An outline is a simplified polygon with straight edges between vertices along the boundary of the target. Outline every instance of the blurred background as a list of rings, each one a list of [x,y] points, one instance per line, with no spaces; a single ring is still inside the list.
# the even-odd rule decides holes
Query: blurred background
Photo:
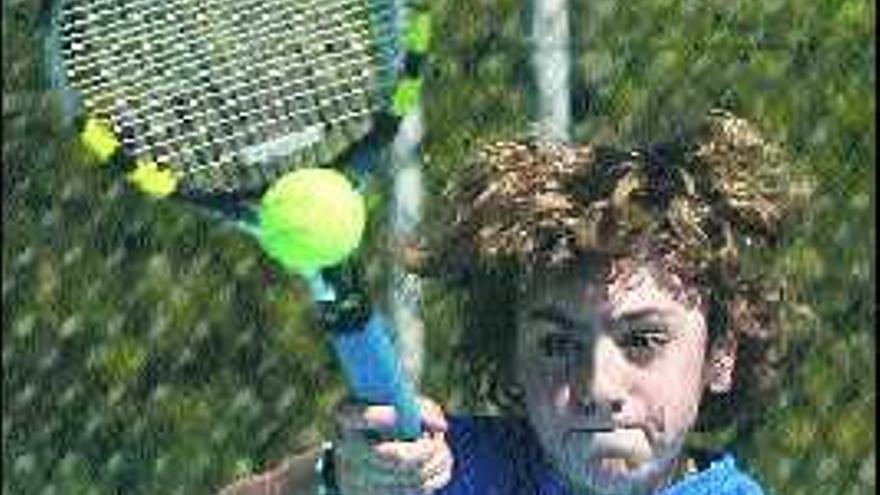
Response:
[[[59,122],[57,102],[42,91],[37,20],[41,0],[2,0],[3,62],[3,318],[3,494],[209,494],[238,476],[265,469],[288,454],[313,444],[329,431],[328,410],[344,391],[332,355],[312,322],[303,286],[279,274],[254,242],[174,204],[156,203],[103,176]],[[784,254],[772,262],[794,276],[805,299],[804,324],[787,341],[796,365],[785,374],[785,392],[766,414],[766,425],[749,438],[734,439],[736,449],[772,493],[869,494],[875,489],[874,181],[875,143],[875,5],[867,0],[767,0],[762,2],[573,0],[569,3],[570,37],[564,48],[571,60],[571,140],[627,146],[661,138],[719,105],[755,121],[773,139],[783,143],[797,163],[815,175],[819,186],[808,217]],[[534,47],[527,6],[520,0],[445,0],[433,2],[434,39],[425,82],[423,158],[427,193],[439,192],[480,142],[528,135],[535,103],[529,56]],[[454,410],[461,401],[449,374],[455,330],[447,296],[427,285],[424,300],[427,345],[422,387]]]

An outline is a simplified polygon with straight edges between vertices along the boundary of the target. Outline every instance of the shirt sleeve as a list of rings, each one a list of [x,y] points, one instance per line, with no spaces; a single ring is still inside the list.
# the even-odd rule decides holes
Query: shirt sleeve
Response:
[[[764,491],[756,481],[746,473],[738,468],[733,457],[729,454],[725,454],[718,459],[712,462],[706,469],[687,477],[663,490],[662,495],[764,495]]]

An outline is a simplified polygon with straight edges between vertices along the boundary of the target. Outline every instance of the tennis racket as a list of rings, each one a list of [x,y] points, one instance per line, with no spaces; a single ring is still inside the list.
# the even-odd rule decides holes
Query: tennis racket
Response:
[[[125,176],[134,186],[153,197],[183,200],[261,239],[259,200],[274,183],[295,169],[335,165],[362,189],[382,157],[382,148],[394,137],[399,121],[415,104],[420,87],[419,70],[427,45],[428,12],[416,1],[404,0],[52,0],[44,11],[47,69],[49,83],[61,93],[84,144],[93,151],[106,170]],[[399,415],[394,437],[408,439],[420,435],[420,420],[413,387],[403,371],[384,318],[367,299],[359,265],[350,259],[305,274],[354,396],[371,403],[394,404]]]

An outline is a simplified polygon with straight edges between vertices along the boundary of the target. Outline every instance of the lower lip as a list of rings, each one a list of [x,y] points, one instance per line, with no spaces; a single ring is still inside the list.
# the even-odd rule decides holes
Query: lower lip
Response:
[[[638,466],[638,461],[634,451],[633,438],[629,436],[634,432],[630,429],[619,428],[606,430],[591,430],[583,429],[571,430],[565,435],[564,442],[569,444],[574,443],[586,442],[591,445],[590,463],[597,462],[596,467],[602,467],[602,463],[609,462],[609,467],[618,465],[631,469]],[[589,439],[585,438],[577,439],[582,435],[589,436]]]
[[[638,467],[638,463],[630,457],[624,457],[610,456],[608,457],[592,457],[587,463],[592,470],[614,474],[620,474],[630,472]]]

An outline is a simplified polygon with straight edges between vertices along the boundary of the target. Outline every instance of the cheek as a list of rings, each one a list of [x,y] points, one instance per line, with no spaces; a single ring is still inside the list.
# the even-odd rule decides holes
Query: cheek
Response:
[[[524,379],[522,380],[528,393],[534,397],[544,397],[548,398],[555,397],[560,394],[568,395],[564,372],[554,369],[551,367],[531,366],[525,373]]]
[[[559,410],[563,410],[569,407],[571,396],[571,387],[566,384],[562,385],[558,385],[549,390],[551,391],[551,395],[550,399],[553,407]]]
[[[700,394],[688,388],[682,387],[671,387],[667,385],[663,387],[655,387],[648,389],[640,389],[636,393],[641,399],[643,413],[658,421],[662,424],[662,432],[667,435],[678,435],[689,429],[697,416]]]
[[[560,412],[568,409],[573,396],[573,392],[568,378],[568,374],[563,367],[553,366],[543,366],[537,365],[533,362],[523,374],[521,381],[531,408],[553,409]]]
[[[642,398],[643,405],[646,409],[662,415],[664,429],[667,434],[679,434],[689,429],[692,425],[696,418],[703,389],[702,362],[699,355],[694,355],[691,359],[673,360],[669,362],[659,363],[655,369],[644,374],[643,379],[635,382],[634,394]]]

